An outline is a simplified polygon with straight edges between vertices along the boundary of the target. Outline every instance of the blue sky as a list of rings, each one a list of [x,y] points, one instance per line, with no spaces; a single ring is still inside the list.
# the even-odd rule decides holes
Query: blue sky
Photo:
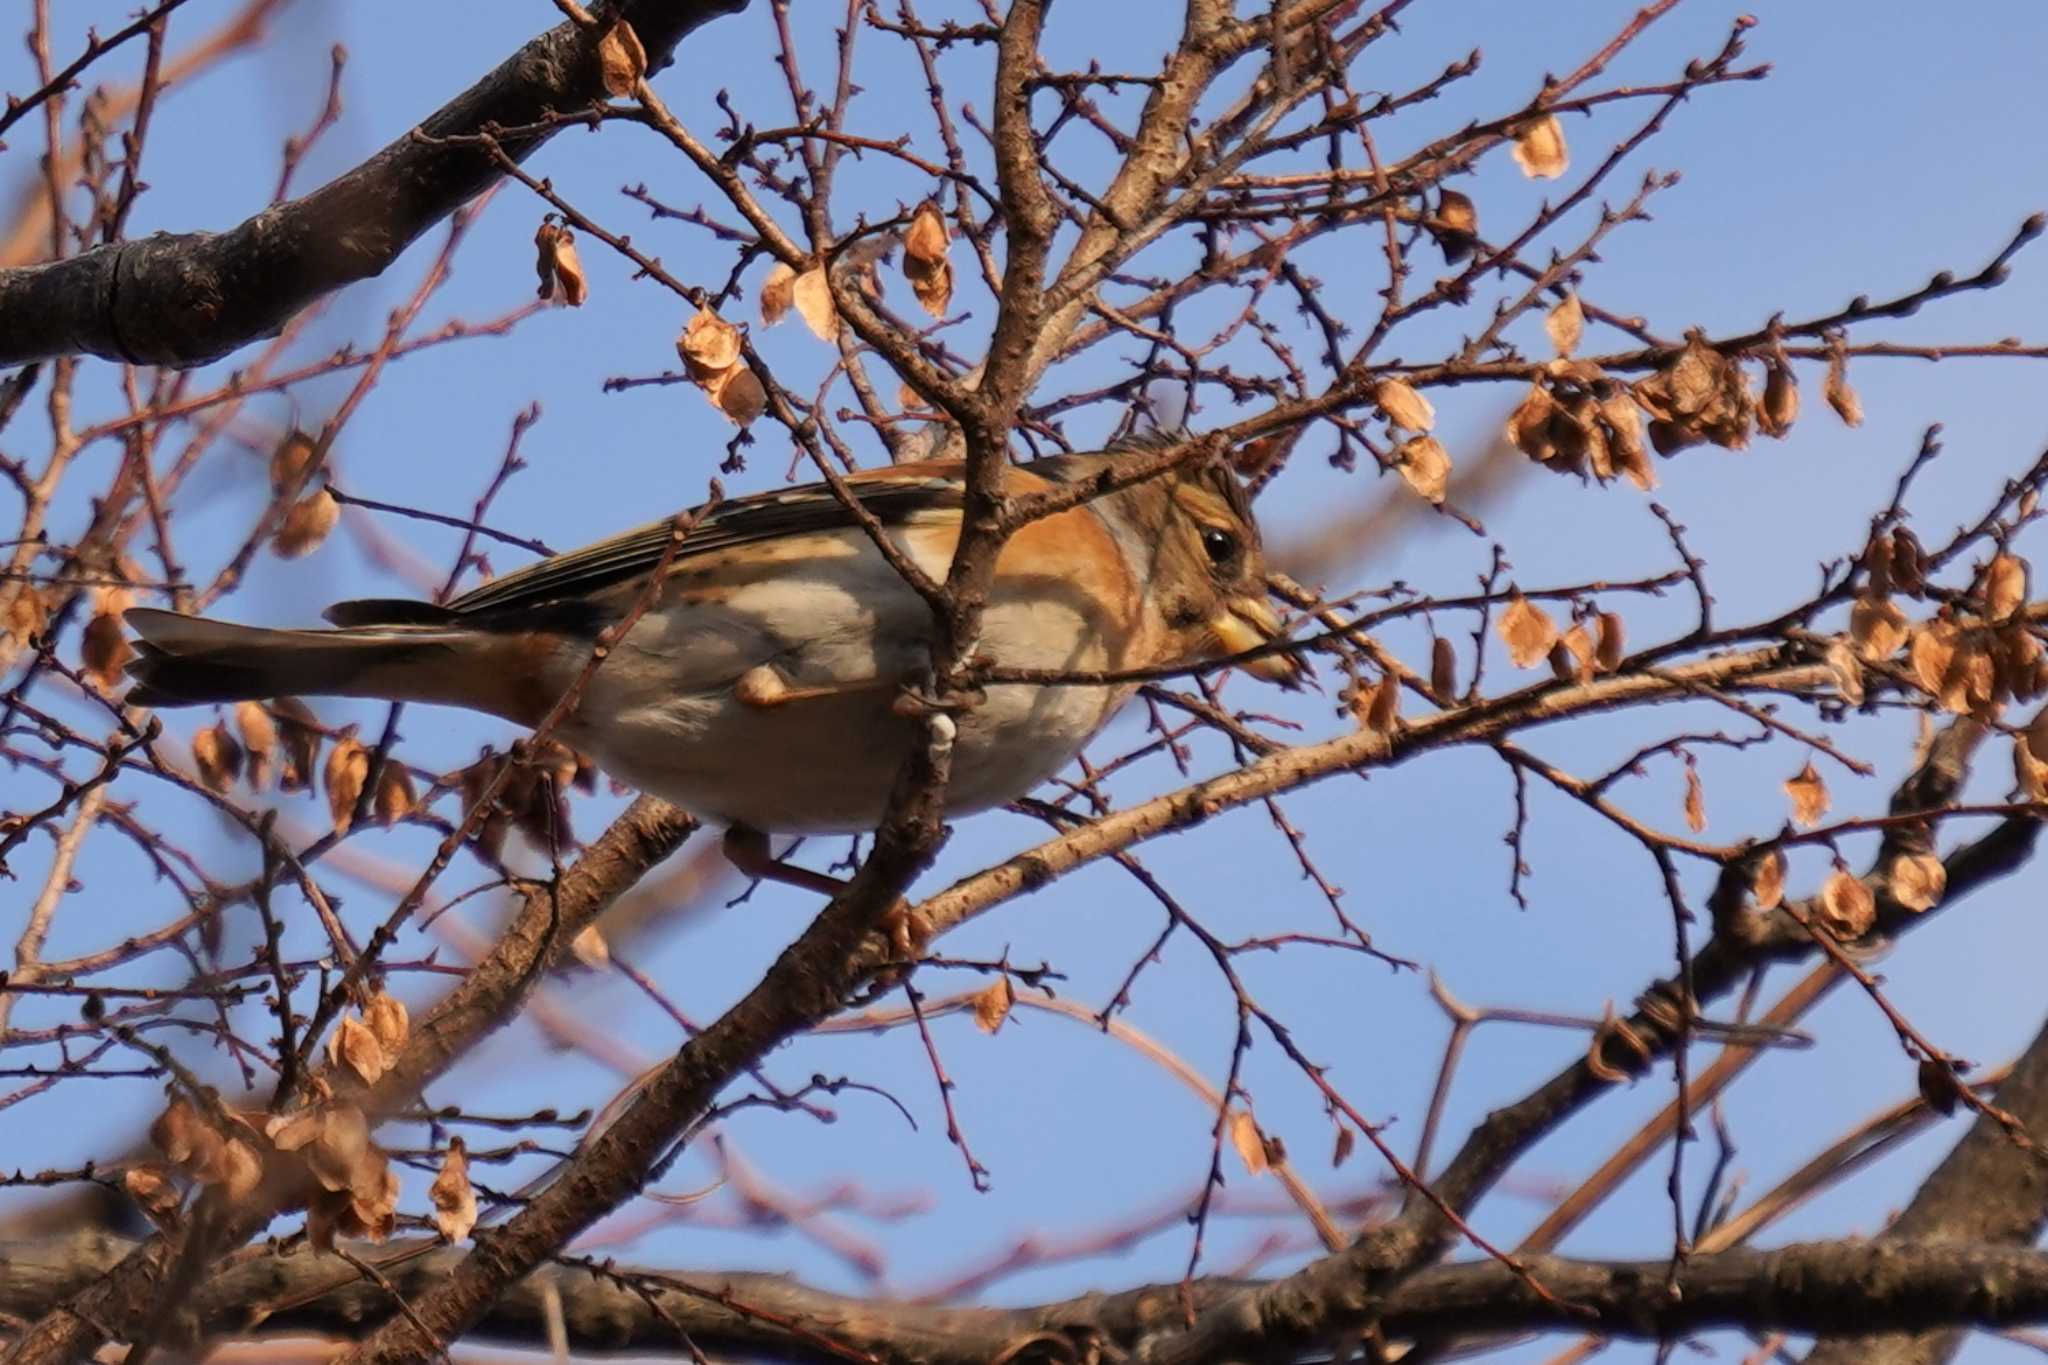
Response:
[[[2048,49],[2048,9],[2020,1],[1953,11],[1837,2],[1759,6],[1747,59],[1774,65],[1770,80],[1702,90],[1607,185],[1621,199],[1652,168],[1684,177],[1603,247],[1584,292],[1673,336],[1694,324],[1718,334],[1910,290],[1936,270],[1974,271],[2048,197],[2038,53]],[[837,1220],[887,1252],[887,1288],[915,1291],[1032,1233],[1059,1239],[1191,1192],[1207,1167],[1209,1117],[1194,1097],[1136,1054],[1063,1019],[1037,1015],[986,1039],[960,1018],[936,1024],[963,1126],[995,1187],[976,1195],[945,1137],[931,1075],[914,1032],[809,1040],[771,1059],[778,1078],[841,1073],[890,1089],[918,1119],[914,1133],[886,1103],[848,1094],[836,1125],[752,1112],[726,1125],[734,1147],[774,1182],[802,1193],[849,1180],[874,1193],[925,1195],[929,1209],[900,1224]],[[731,429],[689,388],[601,392],[604,378],[672,369],[683,306],[586,239],[593,302],[393,365],[336,446],[339,483],[360,495],[460,513],[491,477],[513,415],[537,397],[545,413],[491,519],[564,548],[700,499]],[[1448,752],[1368,779],[1336,778],[1286,804],[1353,914],[1387,950],[1434,965],[1466,1001],[1592,1014],[1670,969],[1669,919],[1649,860],[1573,807],[1539,794],[1531,809],[1529,908],[1505,895],[1511,784],[1492,757]],[[1973,516],[2048,443],[2048,390],[2030,361],[1870,360],[1851,368],[1869,420],[1849,431],[1825,411],[1812,373],[1791,438],[1659,462],[1660,492],[1708,563],[1722,621],[1755,617],[1810,592],[1818,562],[1853,547],[1930,421],[1945,424],[1946,453],[1920,483],[1913,524],[1930,541]],[[298,0],[261,54],[235,58],[159,108],[135,231],[228,226],[263,205],[281,141],[317,111],[332,42],[347,45],[346,115],[300,174],[308,187],[393,138],[556,16],[551,5],[431,6]],[[1421,978],[1348,955],[1295,951],[1244,962],[1248,982],[1401,1152],[1412,1153],[1445,1031]],[[1385,156],[1525,101],[1544,73],[1578,66],[1636,7],[1582,0],[1564,5],[1418,3],[1357,72],[1366,89],[1403,90],[1479,45],[1479,73],[1381,133]],[[2026,873],[1940,916],[1882,964],[1891,998],[1951,1052],[1990,1063],[2010,1055],[2041,1026],[2039,874]],[[1912,1071],[1867,999],[1843,991],[1808,1019],[1822,1046],[1759,1064],[1726,1104],[1748,1190],[1761,1191],[1858,1118],[1912,1091]],[[1671,567],[1669,546],[1640,493],[1532,475],[1480,512],[1526,585],[1634,578]],[[1159,929],[1157,912],[1120,873],[1094,868],[969,926],[945,950],[1057,966],[1063,996],[1100,1004]],[[1250,809],[1144,852],[1147,862],[1224,938],[1326,928],[1327,915],[1263,813]],[[653,222],[618,189],[638,182],[679,208],[710,199],[707,186],[647,132],[564,133],[530,164],[567,196],[696,284],[723,281],[731,255],[689,225]],[[740,907],[703,906],[634,959],[693,1015],[713,1015],[795,934],[813,902],[767,889]],[[763,127],[789,121],[765,3],[694,37],[657,84],[682,119],[708,132],[722,87]],[[619,1078],[519,1024],[434,1093],[478,1107],[602,1105]],[[1543,1213],[1529,1194],[1572,1182],[1671,1096],[1668,1068],[1569,1124],[1525,1160],[1476,1221],[1511,1240]],[[31,1167],[116,1151],[157,1102],[150,1086],[69,1087],[1,1115],[10,1163]],[[536,200],[514,185],[493,201],[423,321],[496,316],[530,297]],[[1141,979],[1129,1018],[1218,1081],[1228,1062],[1234,1020],[1216,974],[1183,941]],[[239,620],[306,622],[329,599],[415,590],[341,533],[306,561],[268,564],[225,610]],[[1930,344],[2038,336],[2048,297],[2048,246],[2035,247],[2002,290],[1964,295],[1858,336]],[[98,835],[50,952],[81,952],[167,918],[169,902],[125,847]],[[679,1224],[615,1250],[650,1263],[787,1269],[829,1286],[859,1286],[847,1264],[804,1237]],[[1479,1031],[1451,1097],[1447,1139],[1575,1054],[1583,1037],[1495,1024]],[[1326,1193],[1382,1176],[1368,1152],[1331,1174],[1319,1099],[1272,1045],[1260,1043],[1245,1073],[1261,1119]],[[1046,46],[1053,62],[1147,70],[1178,28],[1171,5],[1056,6]],[[1468,591],[1489,544],[1445,522],[1360,553],[1331,586]],[[1801,750],[1701,751],[1711,838],[1774,832]],[[1767,1240],[1873,1231],[1962,1130],[1958,1120],[1774,1229]],[[227,551],[261,506],[257,463],[220,454],[177,509],[180,549],[196,565]],[[1014,1302],[1178,1275],[1190,1232],[1172,1225],[1116,1256],[1006,1277],[993,1295]],[[1396,492],[1393,483],[1325,468],[1317,437],[1260,508],[1275,544],[1343,509]],[[1685,0],[1594,84],[1657,84],[1718,47],[1739,7]],[[1564,1244],[1577,1255],[1658,1255],[1669,1245],[1661,1158]],[[1659,734],[1728,723],[1707,712],[1673,708],[1530,736],[1537,753],[1587,772]],[[931,112],[915,70],[869,33],[856,131],[930,142]],[[579,979],[557,987],[575,1017],[652,1062],[676,1046],[675,1028],[622,981]],[[438,249],[437,229],[387,274],[334,300],[303,353],[372,340]],[[1337,234],[1308,256],[1329,309],[1365,322],[1381,280],[1376,229]],[[1911,727],[1889,720],[1848,726],[1842,739],[1881,767],[1877,782],[1830,772],[1838,812],[1876,812],[1905,758]],[[1503,151],[1462,181],[1490,230],[1526,220],[1548,189],[1521,179]],[[418,761],[456,767],[503,727],[415,707],[404,728]],[[843,171],[841,227],[929,192],[916,176],[872,157]],[[997,813],[962,825],[929,888],[1038,837],[1022,819]],[[1515,395],[1480,388],[1437,397],[1453,458],[1476,458]],[[1472,311],[1440,313],[1396,335],[1384,354],[1427,359],[1483,325],[1493,284]],[[809,393],[827,352],[794,321],[754,335],[769,363]],[[1632,101],[1567,123],[1578,177],[1646,113]],[[252,867],[247,846],[149,791],[146,798],[225,870]],[[803,60],[815,80],[827,75],[840,5],[798,0]],[[1675,828],[1681,774],[1668,762],[1625,791],[1631,810]],[[1618,602],[1637,641],[1686,626],[1688,603]],[[445,572],[453,536],[388,519],[374,528]],[[766,425],[733,492],[773,486],[789,457]],[[1227,695],[1332,733],[1327,705],[1276,701],[1239,679]],[[1206,1267],[1227,1269],[1257,1240],[1240,1220],[1212,1227]],[[116,28],[126,5],[62,4],[68,53],[88,22]],[[172,24],[174,50],[226,13],[222,0],[196,0]],[[954,52],[955,98],[988,108],[978,58]],[[365,840],[366,850],[401,864],[431,844],[415,830]],[[38,149],[25,123],[0,161],[9,195]],[[1047,394],[1118,377],[1105,358],[1056,373]],[[294,407],[266,399],[243,419],[259,446]],[[0,90],[32,87],[19,44],[0,44]],[[301,388],[298,416],[324,418],[346,382]],[[29,857],[0,921],[7,942],[40,866]],[[1119,790],[1130,798],[1174,784],[1172,767],[1154,761]],[[954,344],[972,350],[991,314],[976,296]],[[91,450],[79,486],[104,485],[117,449]],[[0,448],[33,454],[40,429],[25,413]],[[1278,1189],[1232,1169],[1231,1196],[1271,1201]],[[1072,168],[1100,182],[1108,163],[1078,138]],[[131,984],[176,977],[168,957],[128,969]],[[714,1178],[694,1155],[668,1181],[679,1190]],[[2006,784],[2001,754],[1973,789],[1993,799]],[[2023,1359],[2020,1348],[1979,1342],[1967,1360]],[[366,923],[380,898],[337,877]],[[2,806],[44,800],[11,774]],[[600,829],[607,800],[578,810],[579,831]],[[1108,753],[1140,732],[1134,715],[1105,738]],[[323,716],[371,719],[379,712],[334,702]],[[1193,415],[1197,428],[1233,419],[1219,403]],[[1795,886],[1823,875],[1818,858],[1795,863]],[[287,817],[317,823],[314,803],[286,800]],[[1545,242],[1568,247],[1592,208]],[[1194,762],[1213,771],[1229,758],[1212,744]],[[106,67],[131,79],[139,48]]]

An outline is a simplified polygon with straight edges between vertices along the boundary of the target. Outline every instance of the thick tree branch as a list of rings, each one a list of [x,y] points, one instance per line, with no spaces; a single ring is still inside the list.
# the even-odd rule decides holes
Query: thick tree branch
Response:
[[[1669,1262],[1594,1262],[1547,1256],[1530,1259],[1529,1268],[1563,1303],[1545,1301],[1497,1262],[1471,1262],[1423,1271],[1381,1298],[1359,1283],[1347,1295],[1359,1320],[1371,1319],[1391,1338],[1414,1338],[1455,1330],[1506,1332],[1566,1328],[1622,1337],[1663,1338],[1716,1327],[1819,1333],[1849,1325],[1998,1327],[2048,1321],[2048,1252],[1964,1242],[1923,1245],[1843,1241],[1697,1256],[1673,1269]],[[582,1353],[682,1354],[681,1331],[701,1350],[807,1361],[874,1360],[968,1365],[993,1359],[1058,1360],[1090,1342],[1110,1344],[1136,1362],[1161,1359],[1182,1339],[1183,1303],[1205,1311],[1267,1285],[1221,1278],[1158,1285],[1017,1308],[952,1307],[838,1295],[778,1275],[744,1272],[674,1272],[557,1265],[538,1270],[509,1288],[477,1322],[471,1337],[532,1346],[546,1344],[550,1299],[558,1298],[571,1349]],[[248,1259],[209,1279],[175,1327],[181,1340],[249,1332],[363,1336],[397,1319],[393,1296],[339,1257],[302,1250]],[[133,1244],[111,1233],[89,1232],[51,1241],[0,1245],[0,1311],[22,1315],[45,1311],[130,1252]],[[462,1249],[414,1245],[352,1248],[409,1301],[426,1295],[463,1260]],[[1234,1358],[1284,1358],[1295,1327],[1285,1311],[1239,1319]]]
[[[494,159],[481,148],[436,146],[407,132],[361,165],[301,198],[270,207],[228,231],[167,234],[114,244],[48,264],[0,270],[0,367],[79,352],[139,363],[192,366],[220,358],[251,341],[275,335],[296,313],[335,289],[381,274],[421,234],[494,182],[500,173]],[[491,125],[523,127],[603,98],[591,32],[567,21],[534,39],[419,126],[430,138],[475,135]],[[667,63],[678,41],[703,23],[744,8],[748,0],[630,0],[621,7],[646,47],[651,69]],[[541,132],[506,143],[507,153],[522,160],[552,134]]]

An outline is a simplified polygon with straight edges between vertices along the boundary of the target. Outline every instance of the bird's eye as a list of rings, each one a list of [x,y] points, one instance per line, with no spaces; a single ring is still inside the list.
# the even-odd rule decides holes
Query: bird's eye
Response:
[[[1230,563],[1238,552],[1239,542],[1236,536],[1228,530],[1212,527],[1203,529],[1202,538],[1203,546],[1212,563],[1220,567]]]

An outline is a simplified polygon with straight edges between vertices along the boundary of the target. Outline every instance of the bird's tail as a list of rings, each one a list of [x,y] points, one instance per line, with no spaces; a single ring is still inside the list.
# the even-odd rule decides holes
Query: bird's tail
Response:
[[[358,696],[403,700],[450,700],[448,680],[471,633],[458,628],[415,625],[355,627],[331,630],[278,630],[246,626],[138,607],[125,613],[126,623],[138,633],[137,656],[126,669],[137,683],[126,699],[133,704],[161,707],[303,695]]]

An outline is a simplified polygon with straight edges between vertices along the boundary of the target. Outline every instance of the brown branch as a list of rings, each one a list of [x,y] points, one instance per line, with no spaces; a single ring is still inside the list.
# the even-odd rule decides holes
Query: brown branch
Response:
[[[2048,1252],[1963,1242],[1916,1246],[1847,1241],[1695,1255],[1667,1282],[1667,1263],[1532,1258],[1531,1267],[1577,1311],[1543,1301],[1496,1263],[1477,1262],[1430,1269],[1384,1295],[1360,1283],[1351,1297],[1391,1337],[1427,1336],[1451,1330],[1525,1331],[1575,1327],[1614,1337],[1661,1338],[1723,1326],[1819,1333],[1853,1324],[1899,1328],[2022,1325],[2048,1321]],[[1042,1341],[1051,1360],[1093,1341],[1111,1344],[1133,1362],[1166,1360],[1186,1338],[1179,1326],[1183,1290],[1198,1309],[1211,1309],[1263,1284],[1217,1277],[1015,1308],[947,1307],[832,1294],[781,1276],[743,1272],[678,1272],[558,1265],[539,1270],[514,1285],[478,1323],[471,1337],[537,1347],[547,1344],[548,1299],[557,1298],[571,1349],[647,1355],[677,1353],[679,1330],[701,1350],[788,1360],[981,1365]],[[209,1278],[177,1313],[187,1331],[232,1335],[250,1331],[358,1336],[389,1328],[400,1296],[418,1306],[464,1258],[462,1249],[417,1244],[351,1248],[348,1258],[305,1250],[249,1258]],[[45,1310],[133,1251],[134,1244],[110,1233],[88,1232],[48,1242],[0,1245],[0,1312],[27,1316]],[[1232,1358],[1270,1358],[1296,1325],[1283,1314],[1239,1321]],[[350,1260],[375,1268],[384,1283],[366,1278]]]
[[[297,313],[335,289],[381,274],[421,234],[496,181],[499,167],[478,148],[434,146],[429,139],[478,134],[488,126],[531,125],[554,109],[583,106],[603,97],[591,37],[567,21],[536,38],[418,127],[423,139],[408,132],[352,171],[301,198],[270,207],[227,232],[160,235],[101,248],[49,264],[0,270],[0,366],[80,352],[133,362],[190,366],[216,359],[253,340],[274,335]],[[651,68],[665,64],[679,40],[707,21],[744,9],[747,0],[628,0],[622,6],[648,53]],[[546,141],[544,132],[507,149],[516,160],[528,156]]]

